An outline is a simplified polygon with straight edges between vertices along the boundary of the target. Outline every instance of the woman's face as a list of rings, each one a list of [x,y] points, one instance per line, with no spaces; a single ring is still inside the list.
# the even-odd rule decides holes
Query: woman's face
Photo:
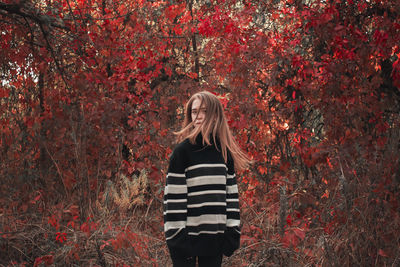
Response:
[[[204,103],[200,108],[201,100],[200,98],[196,98],[193,102],[192,105],[191,114],[191,118],[194,123],[195,129],[196,129],[201,126],[204,121],[205,121],[206,115],[206,109],[204,105]]]

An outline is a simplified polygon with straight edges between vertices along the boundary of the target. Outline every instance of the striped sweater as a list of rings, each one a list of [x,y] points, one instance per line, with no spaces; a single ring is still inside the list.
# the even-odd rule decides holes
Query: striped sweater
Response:
[[[164,196],[164,228],[167,244],[171,254],[185,255],[208,256],[222,254],[229,256],[239,247],[240,235],[240,219],[238,193],[233,160],[229,152],[227,163],[225,163],[221,152],[217,150],[214,144],[208,146],[202,144],[202,138],[200,134],[196,139],[196,144],[191,144],[187,139],[176,146],[171,156],[166,181]]]

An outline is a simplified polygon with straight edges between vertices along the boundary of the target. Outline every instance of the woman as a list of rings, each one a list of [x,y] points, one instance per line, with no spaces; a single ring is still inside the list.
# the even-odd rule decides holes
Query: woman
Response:
[[[240,239],[240,220],[238,194],[238,188],[236,183],[235,168],[241,169],[246,168],[250,162],[248,157],[239,147],[232,135],[223,111],[222,105],[216,96],[206,91],[202,91],[193,95],[189,100],[185,109],[185,118],[181,130],[176,133],[178,143],[171,156],[166,181],[164,200],[164,229],[167,243],[174,266],[195,266],[198,259],[199,266],[221,266],[222,255],[230,256],[239,247]]]

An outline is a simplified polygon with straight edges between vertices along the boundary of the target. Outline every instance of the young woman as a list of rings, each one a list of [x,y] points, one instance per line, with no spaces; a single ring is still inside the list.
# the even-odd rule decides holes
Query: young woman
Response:
[[[221,266],[222,255],[230,256],[239,247],[240,239],[240,219],[238,193],[235,174],[235,168],[240,169],[246,168],[250,161],[248,157],[239,147],[232,135],[223,111],[222,105],[216,96],[206,91],[202,91],[193,95],[186,105],[184,122],[180,131],[176,132],[178,144],[171,155],[166,181],[164,196],[164,229],[167,243],[174,267],[183,266],[195,266],[197,260],[200,266]]]

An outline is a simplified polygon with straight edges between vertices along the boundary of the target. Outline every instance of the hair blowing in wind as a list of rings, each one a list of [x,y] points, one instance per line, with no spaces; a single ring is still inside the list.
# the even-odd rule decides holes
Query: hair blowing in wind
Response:
[[[213,142],[216,146],[216,140],[219,140],[224,160],[227,161],[227,151],[229,150],[233,158],[235,166],[235,169],[242,170],[247,168],[251,162],[247,154],[241,149],[230,131],[224,112],[222,104],[215,95],[207,91],[201,91],[192,96],[187,103],[185,108],[184,119],[181,130],[176,132],[178,142],[188,138],[192,144],[200,132],[203,137],[203,143],[210,145],[211,143],[209,139],[211,137],[213,138]],[[206,115],[201,126],[196,128],[191,116],[193,103],[196,99],[200,99],[201,103],[199,106],[206,109]]]

